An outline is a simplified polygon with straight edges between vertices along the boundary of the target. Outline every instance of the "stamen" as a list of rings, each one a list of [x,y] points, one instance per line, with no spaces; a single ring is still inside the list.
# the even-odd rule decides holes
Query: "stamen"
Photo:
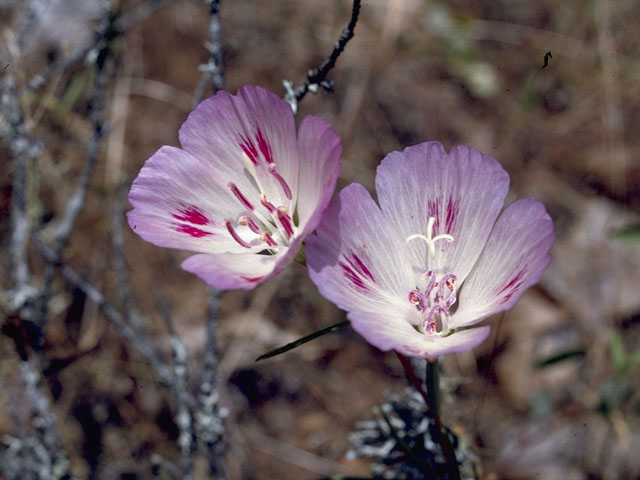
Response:
[[[289,186],[283,177],[277,172],[276,168],[276,164],[271,163],[273,164],[269,164],[269,173],[277,179],[281,186],[288,200],[292,200],[292,194],[291,190]]]
[[[434,317],[438,314],[444,313],[444,308],[440,305],[434,305],[429,311],[425,319],[424,325],[424,329],[426,333],[432,334],[436,334],[438,333],[437,329],[438,325],[437,326],[437,321]],[[442,315],[440,315],[441,322],[442,324]]]
[[[449,297],[453,292],[455,287],[456,277],[453,273],[447,273],[440,279],[439,283],[439,287],[434,298],[434,302],[439,302],[445,298],[445,289],[449,289]]]
[[[260,197],[261,203],[269,212],[269,213],[273,214],[275,213],[277,209],[276,208],[273,204],[268,201],[265,194],[261,194]]]
[[[285,209],[279,208],[277,210],[277,217],[285,232],[288,238],[292,237],[294,233],[293,224],[290,216],[287,214]]]
[[[271,236],[268,232],[265,231],[260,234],[260,240],[265,243],[269,246],[274,247],[278,245],[277,243]]]
[[[422,293],[417,290],[412,290],[409,294],[409,301],[417,307],[419,311],[423,311],[424,309],[424,302]]]
[[[251,217],[247,216],[241,216],[238,220],[238,225],[244,226],[248,226],[251,230],[254,233],[259,234],[261,233],[261,229],[259,227]]]
[[[255,210],[254,209],[253,205],[251,204],[238,188],[236,184],[229,182],[227,185],[238,200],[242,203],[244,207],[251,211]]]
[[[436,280],[435,275],[432,271],[428,271],[421,277],[426,280],[427,280],[427,286],[425,287],[424,294],[427,298],[431,293],[431,292],[436,285]]]
[[[226,219],[224,222],[225,225],[232,237],[237,243],[246,248],[251,248],[251,245],[242,239],[238,234],[232,224],[230,220]]]

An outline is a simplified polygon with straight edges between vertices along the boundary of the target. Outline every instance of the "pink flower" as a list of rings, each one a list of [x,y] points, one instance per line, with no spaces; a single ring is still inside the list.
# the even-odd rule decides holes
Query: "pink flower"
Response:
[[[294,116],[290,106],[274,94],[262,88],[247,86],[240,89],[236,96],[222,91],[201,103],[189,116],[179,131],[181,148],[164,146],[146,161],[130,190],[129,199],[134,208],[128,215],[130,227],[144,239],[159,246],[199,252],[184,261],[181,267],[220,289],[251,289],[280,272],[295,256],[305,235],[314,230],[330,200],[340,169],[341,146],[339,137],[322,118],[308,116],[301,122],[297,136]]]
[[[376,188],[379,207],[362,185],[353,184],[344,189],[329,206],[315,235],[306,240],[306,255],[311,277],[323,295],[347,312],[352,325],[366,340],[383,351],[395,350],[402,354],[433,359],[445,353],[471,349],[487,337],[490,326],[469,328],[490,315],[511,308],[528,288],[537,282],[550,260],[548,252],[554,240],[553,225],[543,205],[532,198],[517,200],[500,213],[508,190],[509,177],[496,160],[469,147],[459,146],[447,154],[440,143],[429,142],[389,154],[377,169]]]

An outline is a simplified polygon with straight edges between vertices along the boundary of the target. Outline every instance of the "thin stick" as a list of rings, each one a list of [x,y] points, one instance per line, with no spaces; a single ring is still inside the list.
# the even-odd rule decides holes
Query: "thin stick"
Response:
[[[126,205],[126,201],[129,184],[124,182],[118,188],[116,204],[113,220],[112,231],[112,242],[114,253],[114,266],[118,280],[118,285],[126,316],[130,319],[133,326],[137,328],[142,328],[143,322],[133,298],[131,292],[124,254],[123,222],[124,212]]]
[[[443,429],[440,416],[440,407],[439,364],[437,358],[435,361],[426,361],[426,374],[425,379],[429,400],[429,415],[433,418],[435,427],[437,429],[439,442],[447,463],[447,470],[450,475],[450,480],[460,480],[460,474],[458,464],[454,452],[453,447]]]
[[[214,92],[225,89],[225,75],[223,57],[223,50],[221,37],[220,10],[220,0],[205,0],[209,11],[209,40],[205,44],[205,49],[209,52],[208,63],[199,66],[199,70],[204,72],[195,92],[192,107],[193,109],[201,101],[208,85],[211,81]]]
[[[156,373],[161,383],[167,386],[171,386],[173,381],[173,376],[164,364],[159,359],[153,345],[146,336],[142,336],[131,327],[121,314],[103,295],[103,294],[85,280],[71,268],[61,262],[54,254],[53,250],[49,247],[34,233],[35,242],[44,258],[58,268],[69,283],[83,292],[92,301],[97,305],[102,312],[116,327],[119,331],[139,352],[149,363]]]
[[[410,382],[422,397],[425,403],[428,412],[431,412],[429,396],[423,387],[421,382],[416,375],[410,362],[405,356],[394,350],[394,352],[400,361]]]
[[[283,83],[286,90],[284,99],[291,105],[294,112],[297,112],[297,105],[309,91],[315,93],[321,87],[328,91],[332,91],[333,87],[333,83],[326,80],[327,75],[334,67],[338,58],[343,51],[349,41],[354,35],[354,31],[359,15],[361,4],[361,0],[354,0],[350,19],[348,25],[341,33],[331,53],[323,62],[318,69],[309,71],[304,84],[294,88],[292,81],[286,80]]]
[[[8,120],[9,127],[4,134],[13,166],[12,196],[10,210],[10,227],[11,231],[10,250],[11,267],[10,272],[12,287],[11,296],[11,307],[17,311],[21,311],[33,298],[37,292],[31,285],[31,277],[27,261],[27,252],[30,224],[26,211],[27,203],[27,178],[28,162],[39,155],[39,144],[30,138],[16,88],[16,80],[12,72],[6,72],[0,88],[0,106],[2,110],[2,116]],[[28,311],[20,312],[28,317]]]
[[[193,472],[194,459],[193,455],[194,449],[194,434],[192,408],[194,401],[188,390],[188,357],[185,345],[175,331],[169,310],[160,296],[156,296],[156,304],[161,313],[168,331],[173,359],[173,371],[174,381],[171,386],[176,409],[175,420],[179,430],[177,443],[181,452],[180,470],[182,479],[190,479]]]
[[[196,419],[197,439],[200,452],[208,459],[210,473],[220,480],[224,480],[226,476],[222,457],[226,449],[226,445],[222,438],[224,430],[223,416],[218,407],[217,378],[218,365],[217,350],[217,328],[220,304],[220,292],[212,287],[209,290],[209,311],[207,317],[206,343],[203,362],[204,364],[198,399],[198,408],[195,415]]]

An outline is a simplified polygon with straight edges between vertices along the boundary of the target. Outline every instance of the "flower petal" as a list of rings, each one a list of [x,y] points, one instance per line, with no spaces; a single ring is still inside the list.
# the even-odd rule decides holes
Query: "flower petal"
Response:
[[[420,239],[410,240],[405,247],[409,253],[411,263],[425,272],[430,269],[439,274],[454,273],[460,283],[466,277],[482,251],[494,223],[503,205],[509,187],[509,177],[496,160],[470,147],[460,146],[453,148],[448,156],[439,142],[429,142],[406,148],[403,152],[393,152],[386,157],[378,168],[376,178],[376,188],[381,208],[388,220],[389,228],[398,234],[403,241],[415,233],[428,236],[427,225],[429,217],[434,217],[433,238],[444,233],[454,237],[453,243],[441,238],[435,244],[435,258],[429,259],[427,244]]]
[[[517,302],[527,288],[537,283],[550,260],[549,251],[554,240],[553,224],[543,205],[533,198],[525,198],[512,203],[499,217],[482,254],[471,273],[461,288],[458,296],[459,308],[451,317],[450,324],[451,328],[457,328],[475,323],[492,314],[509,309]]]
[[[390,312],[398,315],[403,311],[415,311],[406,297],[411,289],[414,276],[407,261],[403,256],[401,246],[395,238],[389,234],[389,229],[380,210],[364,187],[358,184],[351,184],[340,192],[325,212],[315,235],[307,236],[306,245],[307,262],[312,279],[322,294],[342,309],[349,311]]]
[[[257,195],[264,192],[272,204],[292,207],[296,200],[294,187],[297,183],[299,158],[294,117],[290,105],[268,90],[259,87],[245,86],[235,96],[223,91],[203,101],[189,116],[179,131],[180,142],[186,151],[211,164],[225,184],[232,181],[252,201],[261,209]],[[293,198],[289,199],[282,181],[286,183]],[[270,171],[270,165],[276,165],[277,176]]]
[[[299,225],[302,230],[301,235],[305,236],[316,228],[324,211],[327,207],[331,199],[340,170],[340,157],[342,149],[339,135],[333,131],[329,124],[323,118],[308,116],[303,119],[299,128],[298,141],[300,156],[300,163],[298,191],[304,193],[298,197],[297,210],[299,219]]]
[[[220,179],[211,167],[181,149],[165,146],[160,149],[147,160],[132,185],[128,198],[134,209],[128,213],[128,220],[132,229],[145,240],[159,246],[211,253],[260,251],[264,248],[257,245],[249,249],[241,246],[231,237],[224,224],[224,219],[229,219],[234,223],[243,211],[241,207],[220,184]],[[244,234],[242,228],[239,233]]]
[[[183,269],[196,275],[208,284],[222,290],[242,289],[250,290],[281,272],[292,260],[301,242],[296,242],[288,249],[275,255],[241,254],[197,254],[186,259],[181,265]]]
[[[432,360],[443,354],[468,350],[476,346],[486,339],[490,331],[490,327],[486,326],[458,331],[446,337],[441,337],[437,335],[427,335],[417,332],[406,319],[398,316],[387,316],[376,313],[362,312],[349,312],[348,317],[351,322],[352,327],[370,343],[383,351],[395,350],[402,354]]]

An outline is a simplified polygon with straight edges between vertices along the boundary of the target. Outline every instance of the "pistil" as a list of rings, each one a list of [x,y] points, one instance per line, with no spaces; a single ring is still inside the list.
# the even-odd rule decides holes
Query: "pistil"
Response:
[[[429,257],[432,261],[436,255],[435,242],[440,240],[444,240],[450,243],[454,241],[454,237],[449,234],[440,234],[434,237],[433,236],[433,229],[435,222],[435,217],[429,217],[427,225],[427,235],[417,234],[413,234],[407,237],[404,241],[407,243],[412,240],[419,239],[425,241],[427,244],[428,249]]]

